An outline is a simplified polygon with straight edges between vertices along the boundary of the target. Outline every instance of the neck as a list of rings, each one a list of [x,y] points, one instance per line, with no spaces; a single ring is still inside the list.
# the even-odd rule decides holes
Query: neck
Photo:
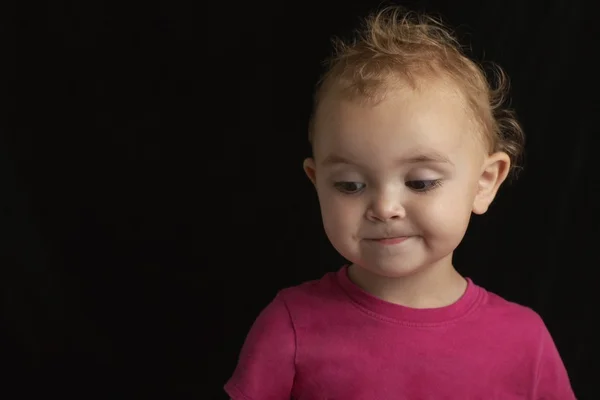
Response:
[[[379,275],[355,264],[351,265],[348,272],[350,280],[363,289],[374,296],[388,302],[412,308],[436,308],[448,306],[457,301],[465,292],[467,285],[466,281],[456,270],[452,264],[452,254],[429,266],[420,269],[416,272],[406,276],[392,278]]]

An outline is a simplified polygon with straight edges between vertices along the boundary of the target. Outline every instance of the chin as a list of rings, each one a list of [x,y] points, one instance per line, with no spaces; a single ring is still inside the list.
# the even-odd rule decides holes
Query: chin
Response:
[[[412,275],[425,268],[424,264],[407,262],[406,260],[393,262],[394,261],[378,262],[364,260],[360,262],[354,262],[357,266],[379,276],[391,278],[403,278]]]

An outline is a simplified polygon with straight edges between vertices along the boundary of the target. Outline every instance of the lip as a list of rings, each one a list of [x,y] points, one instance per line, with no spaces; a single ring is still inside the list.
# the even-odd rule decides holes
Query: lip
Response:
[[[411,237],[409,236],[399,236],[399,237],[377,238],[371,239],[367,239],[368,241],[379,244],[384,245],[392,245],[399,244],[405,241]]]

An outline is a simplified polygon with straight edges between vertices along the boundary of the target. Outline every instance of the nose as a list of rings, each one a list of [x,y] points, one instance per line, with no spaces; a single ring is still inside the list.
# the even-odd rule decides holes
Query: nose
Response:
[[[376,194],[373,199],[367,211],[367,218],[372,221],[386,221],[396,219],[402,219],[406,217],[406,211],[400,200],[400,196],[392,191],[387,191]]]

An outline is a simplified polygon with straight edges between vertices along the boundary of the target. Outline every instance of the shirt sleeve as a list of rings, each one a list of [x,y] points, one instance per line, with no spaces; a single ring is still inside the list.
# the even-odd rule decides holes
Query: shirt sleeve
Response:
[[[534,391],[533,400],[575,400],[576,398],[571,386],[568,374],[550,333],[544,324],[542,323],[541,335],[539,345],[537,376]]]
[[[238,363],[231,378],[227,382],[224,389],[229,396],[234,400],[289,400],[291,396],[295,370],[295,358],[296,344],[295,335],[290,316],[286,305],[279,295],[260,313],[250,330],[247,336],[239,356]]]

